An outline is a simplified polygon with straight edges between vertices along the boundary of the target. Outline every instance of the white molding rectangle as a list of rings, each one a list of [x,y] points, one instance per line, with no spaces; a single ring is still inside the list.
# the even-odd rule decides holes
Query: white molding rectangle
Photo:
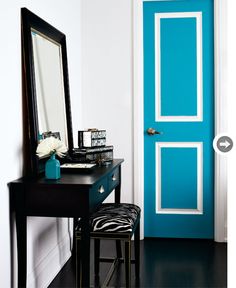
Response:
[[[155,13],[155,109],[156,121],[161,122],[198,122],[203,121],[203,103],[202,86],[203,88],[202,79],[202,19],[202,12],[174,12],[172,13]],[[162,116],[161,113],[161,49],[160,45],[161,41],[160,30],[160,25],[161,19],[165,18],[196,18],[196,41],[197,45],[196,49],[197,53],[197,115],[191,116],[186,115],[174,116]]]
[[[156,142],[156,214],[192,214],[196,215],[197,214],[202,215],[203,213],[203,142]],[[182,209],[162,208],[161,205],[161,198],[162,194],[161,187],[161,173],[162,175],[161,166],[161,148],[197,148],[197,209]]]

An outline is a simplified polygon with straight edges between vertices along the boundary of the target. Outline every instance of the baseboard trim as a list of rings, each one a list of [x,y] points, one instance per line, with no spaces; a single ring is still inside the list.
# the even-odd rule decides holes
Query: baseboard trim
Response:
[[[52,281],[64,265],[67,262],[71,255],[70,248],[70,240],[68,235],[66,235],[61,241],[61,242],[56,245],[54,249],[51,250],[49,254],[47,254],[45,258],[37,265],[31,273],[27,275],[27,287],[30,288],[47,288]]]

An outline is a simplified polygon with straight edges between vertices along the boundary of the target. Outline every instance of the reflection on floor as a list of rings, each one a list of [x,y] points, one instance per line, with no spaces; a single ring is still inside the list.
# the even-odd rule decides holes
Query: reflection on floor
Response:
[[[198,288],[204,288],[208,287],[217,288],[222,288],[227,287],[227,245],[224,243],[216,243],[210,240],[199,240],[171,239],[145,238],[141,243],[141,254],[140,277],[139,281],[135,281],[134,272],[134,267],[132,267],[132,287],[144,287],[149,288],[153,287],[166,288],[172,288],[176,287],[189,288],[193,287]],[[75,287],[75,270],[71,260],[69,260],[48,288],[70,288]],[[125,287],[124,271],[122,263],[114,274],[112,279],[109,284],[109,287]],[[113,256],[115,249],[115,242],[106,240],[102,242],[101,250],[102,256]],[[102,283],[110,264],[101,263],[100,283]],[[91,285],[95,286],[93,276],[93,258],[91,258]],[[91,255],[93,250],[93,243],[91,246]]]

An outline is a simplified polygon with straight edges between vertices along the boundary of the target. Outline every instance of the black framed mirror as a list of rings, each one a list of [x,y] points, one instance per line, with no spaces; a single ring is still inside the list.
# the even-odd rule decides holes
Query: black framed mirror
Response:
[[[66,36],[61,32],[51,25],[30,11],[26,8],[21,8],[22,30],[22,51],[23,77],[25,81],[24,85],[27,107],[30,151],[31,171],[33,175],[43,171],[45,159],[39,159],[36,152],[39,139],[44,135],[51,132],[59,134],[61,139],[67,147],[69,152],[73,150],[73,138],[71,112],[69,86],[66,41]]]

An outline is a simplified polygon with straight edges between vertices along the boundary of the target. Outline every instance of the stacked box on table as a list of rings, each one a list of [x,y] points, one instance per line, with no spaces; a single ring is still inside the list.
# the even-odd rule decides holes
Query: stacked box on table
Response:
[[[98,147],[102,147],[106,145],[106,130],[101,130],[93,129],[95,130],[90,129],[92,130],[82,131],[78,131],[78,146],[81,148]]]
[[[74,150],[74,156],[78,157],[81,161],[93,163],[93,162],[110,161],[113,159],[113,147],[111,144],[110,146],[100,147],[82,148],[78,148]]]

